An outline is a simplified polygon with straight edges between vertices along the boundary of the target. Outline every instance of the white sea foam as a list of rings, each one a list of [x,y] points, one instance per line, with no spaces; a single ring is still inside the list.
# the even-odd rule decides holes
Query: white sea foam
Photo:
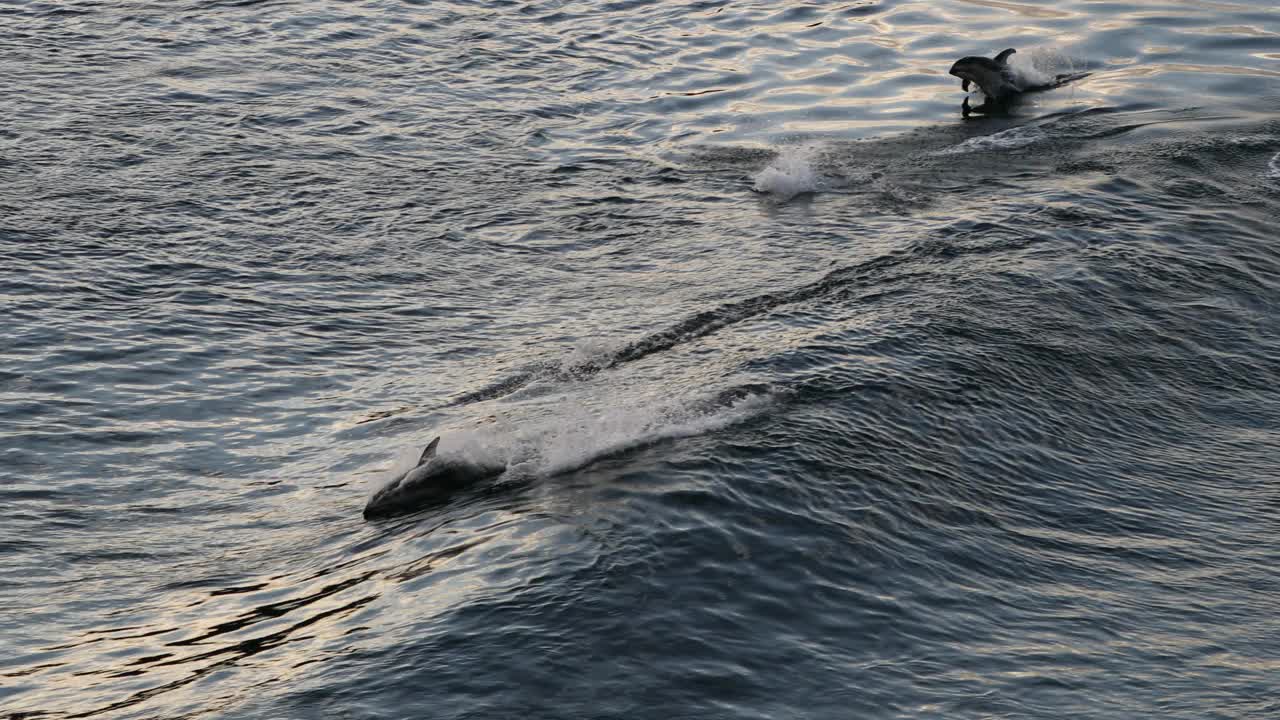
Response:
[[[1280,180],[1280,153],[1278,153],[1272,157],[1268,164],[1268,170],[1267,177],[1270,179]]]
[[[540,475],[551,475],[575,469],[602,457],[662,440],[699,435],[718,430],[756,415],[772,402],[771,394],[749,395],[732,402],[721,403],[707,397],[672,399],[654,397],[647,401],[598,409],[580,407],[557,415],[531,427],[520,429],[519,440],[531,451],[521,467]]]
[[[722,401],[714,395],[699,395],[674,398],[657,395],[645,398],[632,398],[602,407],[586,406],[566,395],[547,405],[552,411],[537,417],[517,419],[509,416],[479,418],[473,426],[440,430],[439,455],[486,465],[506,464],[510,470],[525,475],[549,476],[579,468],[603,457],[666,439],[694,436],[720,429],[754,416],[769,406],[775,397],[769,393],[759,393]],[[372,481],[375,490],[389,479],[412,468],[430,437],[423,435],[422,444],[401,450],[391,472]]]
[[[768,166],[757,173],[754,178],[753,189],[758,192],[770,194],[779,201],[789,200],[799,194],[820,191],[824,184],[822,175],[814,169],[814,161],[817,151],[811,145],[783,148]]]
[[[1026,146],[1041,141],[1047,137],[1046,131],[1036,126],[1022,126],[1009,129],[992,134],[970,138],[956,145],[950,146],[933,152],[934,155],[954,155],[978,152],[988,152],[1014,149]]]
[[[1077,72],[1077,65],[1071,58],[1054,47],[1034,47],[1023,50],[1019,50],[1010,57],[1007,64],[1019,81],[1025,86],[1047,85],[1053,82],[1058,75]]]

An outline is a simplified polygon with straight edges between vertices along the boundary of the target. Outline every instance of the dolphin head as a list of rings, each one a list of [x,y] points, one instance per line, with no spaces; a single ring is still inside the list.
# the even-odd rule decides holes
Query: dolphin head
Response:
[[[439,457],[436,452],[440,440],[439,436],[425,447],[415,467],[400,475],[374,493],[362,511],[365,519],[383,518],[412,512],[425,506],[443,501],[456,492],[484,478],[500,475],[505,468],[505,464],[479,464]]]
[[[963,57],[955,62],[948,73],[962,79],[962,90],[968,90],[970,83],[976,84],[990,101],[1000,101],[1019,91],[1008,70],[1007,58],[1016,51],[1011,48],[1002,52],[993,59],[976,56]]]

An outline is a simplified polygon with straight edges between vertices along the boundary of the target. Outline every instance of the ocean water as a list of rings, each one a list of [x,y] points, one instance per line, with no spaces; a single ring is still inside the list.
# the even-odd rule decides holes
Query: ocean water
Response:
[[[0,718],[675,718],[1274,719],[1280,716],[1280,15],[1273,0],[1081,2],[430,1],[0,1],[0,500]],[[505,463],[504,474],[391,521],[364,522],[363,502],[439,435],[441,455]],[[1025,78],[1090,73],[1064,87],[1025,96],[1003,116],[962,118],[954,59],[1008,48]]]

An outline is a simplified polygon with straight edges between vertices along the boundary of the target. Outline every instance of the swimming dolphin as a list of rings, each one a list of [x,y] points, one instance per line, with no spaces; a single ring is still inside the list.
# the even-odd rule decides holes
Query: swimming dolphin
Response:
[[[955,62],[949,70],[950,74],[962,79],[961,89],[968,92],[971,82],[979,87],[986,99],[983,104],[975,108],[970,108],[967,96],[962,103],[962,113],[967,118],[972,112],[985,114],[1004,109],[1012,98],[1024,92],[1050,89],[1086,76],[1090,73],[1070,73],[1057,75],[1052,81],[1041,84],[1033,84],[1021,77],[1008,66],[1008,58],[1017,51],[1009,47],[991,59],[978,56],[963,57]]]
[[[494,463],[486,464],[457,459],[440,458],[435,452],[441,438],[437,437],[426,446],[415,467],[400,475],[380,489],[369,499],[363,511],[365,520],[389,517],[410,512],[447,498],[454,493],[483,480],[501,475],[506,469],[506,465]]]

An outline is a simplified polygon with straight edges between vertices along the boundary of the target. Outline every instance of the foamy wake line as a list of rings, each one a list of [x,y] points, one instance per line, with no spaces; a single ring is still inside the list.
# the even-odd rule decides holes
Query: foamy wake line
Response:
[[[674,398],[658,395],[639,398],[616,398],[606,407],[587,406],[568,395],[546,405],[554,410],[534,418],[490,417],[472,428],[440,429],[439,455],[486,465],[505,464],[510,472],[525,475],[550,476],[574,470],[602,458],[664,440],[707,434],[753,417],[771,405],[776,397],[771,391],[731,391]],[[389,477],[412,468],[423,447],[435,434],[423,435],[421,445],[401,450]],[[386,478],[374,482],[378,487]]]
[[[824,186],[824,178],[814,167],[816,150],[811,146],[785,148],[780,151],[770,164],[755,175],[752,189],[758,192],[769,194],[781,201],[785,201],[803,193],[820,191]]]
[[[1271,158],[1268,164],[1267,178],[1275,180],[1280,180],[1280,153],[1278,153]]]
[[[1015,149],[1036,143],[1046,138],[1047,134],[1043,129],[1033,126],[1022,126],[1013,128],[988,135],[970,138],[958,144],[935,151],[933,155],[954,155],[978,152],[988,152]]]
[[[579,468],[597,459],[664,440],[701,435],[727,427],[756,415],[771,404],[773,397],[768,393],[747,395],[725,402],[711,396],[674,401],[665,400],[593,410],[585,408],[554,418],[541,427],[535,427],[520,433],[522,442],[535,451],[523,465],[539,475],[552,475]]]

